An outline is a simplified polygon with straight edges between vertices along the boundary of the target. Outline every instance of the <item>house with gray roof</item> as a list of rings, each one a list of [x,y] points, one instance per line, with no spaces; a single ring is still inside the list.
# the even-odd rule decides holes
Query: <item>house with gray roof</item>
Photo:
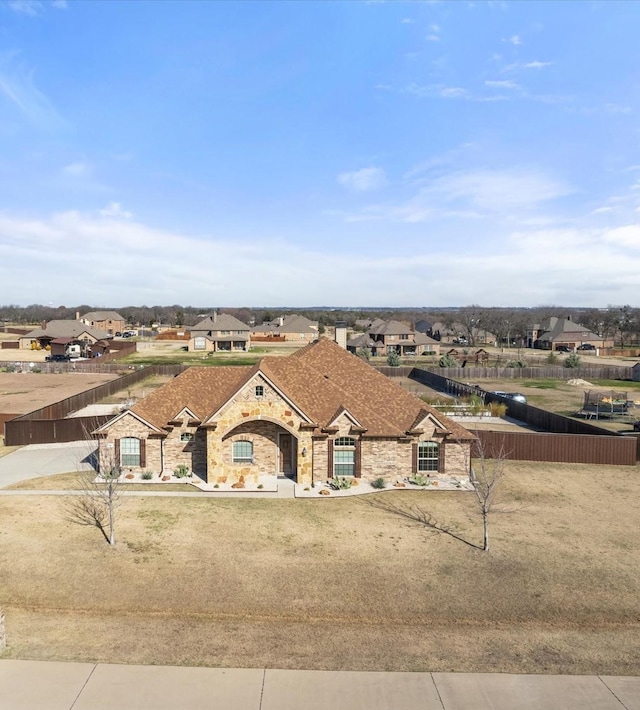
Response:
[[[361,348],[369,349],[374,356],[395,353],[402,356],[422,355],[426,353],[439,353],[439,343],[425,334],[414,331],[406,325],[398,321],[385,321],[377,319],[365,333],[353,337],[347,341],[347,349],[354,353]]]
[[[54,320],[47,322],[43,322],[40,328],[35,329],[20,337],[20,348],[27,349],[52,349],[53,344],[70,344],[77,343],[89,349],[98,344],[101,346],[95,352],[103,352],[108,350],[108,341],[113,338],[110,334],[102,330],[86,326],[83,322],[76,320]]]
[[[266,322],[251,329],[253,339],[262,341],[276,338],[280,341],[287,341],[298,342],[305,344],[317,340],[319,325],[317,321],[313,321],[303,316],[296,314],[290,314],[281,316],[271,321]]]
[[[76,319],[88,326],[103,331],[112,336],[124,332],[126,325],[125,319],[117,312],[110,310],[101,310],[89,312],[80,317],[78,314]]]
[[[602,337],[594,333],[585,327],[567,318],[549,317],[539,324],[535,324],[529,327],[527,333],[527,346],[547,350],[569,350],[573,351],[581,345],[591,345],[597,348],[609,346]]]
[[[220,314],[214,313],[213,315],[204,319],[190,329],[190,337],[188,347],[189,352],[223,352],[248,351],[250,347],[251,331],[249,326],[233,316],[225,313]]]

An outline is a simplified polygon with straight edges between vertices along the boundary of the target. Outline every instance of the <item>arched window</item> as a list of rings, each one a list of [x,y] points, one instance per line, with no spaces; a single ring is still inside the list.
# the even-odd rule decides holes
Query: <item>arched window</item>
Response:
[[[342,476],[355,476],[356,470],[355,452],[356,448],[356,440],[350,437],[340,437],[334,440],[333,461],[333,474],[335,477]]]
[[[418,445],[417,468],[418,472],[437,472],[439,469],[440,448],[438,442],[428,441],[427,442],[423,442]]]
[[[233,442],[232,454],[234,463],[253,463],[253,443],[249,441],[244,441],[242,440]]]
[[[120,462],[122,467],[139,467],[141,464],[141,443],[139,438],[127,437],[120,440]]]

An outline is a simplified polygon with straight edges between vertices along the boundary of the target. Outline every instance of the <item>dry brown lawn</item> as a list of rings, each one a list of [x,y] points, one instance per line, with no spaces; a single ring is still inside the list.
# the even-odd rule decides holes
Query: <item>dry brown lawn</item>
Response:
[[[91,477],[88,473],[80,473],[76,471],[28,479],[6,486],[4,490],[55,491],[72,491],[86,490]],[[197,493],[201,492],[197,487],[184,483],[127,483],[123,490],[127,491],[182,492]],[[20,447],[10,447],[15,450]],[[0,448],[0,457],[2,454],[2,448]]]
[[[0,412],[13,413],[26,413],[59,401],[117,378],[118,374],[94,374],[72,373],[51,374],[26,372],[28,373],[0,373]]]
[[[472,545],[480,543],[481,530],[470,493],[400,491],[328,501],[197,498],[129,498],[119,510],[116,548],[109,547],[96,529],[74,525],[63,516],[63,498],[47,496],[0,496],[0,602],[5,609],[10,658],[277,668],[640,674],[640,504],[637,468],[512,463],[503,488],[504,503],[512,512],[496,513],[491,523],[492,551],[484,553]],[[410,517],[417,506],[453,527],[463,540],[430,531]]]

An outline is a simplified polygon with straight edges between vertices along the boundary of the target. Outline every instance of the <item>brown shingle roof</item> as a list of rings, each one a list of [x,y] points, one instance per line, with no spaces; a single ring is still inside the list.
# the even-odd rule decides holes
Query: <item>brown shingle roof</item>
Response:
[[[287,357],[265,357],[255,367],[192,367],[133,407],[135,413],[159,428],[163,426],[186,407],[200,420],[205,420],[217,411],[259,370],[305,415],[320,428],[329,425],[340,411],[347,410],[366,431],[365,436],[402,436],[413,427],[418,418],[429,412],[457,439],[466,440],[475,438],[467,430],[442,415],[361,360],[328,339],[322,339]]]

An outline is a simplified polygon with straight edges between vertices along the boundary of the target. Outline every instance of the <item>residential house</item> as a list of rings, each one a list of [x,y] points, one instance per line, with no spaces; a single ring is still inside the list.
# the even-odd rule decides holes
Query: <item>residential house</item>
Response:
[[[249,351],[250,346],[250,327],[230,314],[223,314],[214,313],[213,315],[204,319],[190,329],[190,337],[188,347],[188,351],[215,352]]]
[[[319,325],[317,321],[313,321],[303,316],[295,314],[290,314],[285,316],[281,316],[271,321],[266,322],[251,329],[251,337],[258,341],[263,341],[276,338],[279,341],[287,341],[303,343],[307,343],[312,342],[318,338],[318,333]]]
[[[126,325],[125,319],[118,312],[108,310],[97,311],[89,312],[81,316],[77,312],[76,319],[89,327],[104,331],[111,336],[124,332]]]
[[[20,348],[33,349],[50,349],[53,354],[63,354],[68,344],[79,344],[82,348],[83,356],[90,357],[97,354],[102,354],[109,349],[109,342],[113,337],[103,330],[86,326],[83,322],[76,320],[53,320],[48,322],[43,322],[40,328],[35,329],[20,337]]]
[[[137,472],[170,473],[182,464],[207,483],[256,481],[259,476],[285,476],[306,485],[341,476],[392,481],[417,473],[468,476],[470,468],[470,448],[473,435],[329,339],[320,339],[287,357],[265,357],[254,367],[192,367],[96,430],[101,465],[108,465],[114,459],[124,468]]]
[[[369,328],[366,333],[354,336],[347,341],[347,348],[350,352],[354,353],[363,348],[369,349],[374,356],[395,353],[402,356],[421,355],[428,353],[439,354],[439,343],[423,333],[416,332],[404,324],[397,321],[389,321],[377,320]]]
[[[530,326],[527,331],[527,347],[549,350],[573,350],[582,345],[591,345],[596,348],[605,347],[613,343],[608,343],[600,336],[594,333],[585,327],[567,318],[549,317],[541,323]]]
[[[471,327],[471,333],[473,336],[473,342],[471,342],[469,328],[458,322],[447,323],[440,321],[432,323],[431,332],[432,337],[439,341],[448,342],[464,345],[477,345],[482,344],[495,345],[497,342],[497,335],[479,326]]]

